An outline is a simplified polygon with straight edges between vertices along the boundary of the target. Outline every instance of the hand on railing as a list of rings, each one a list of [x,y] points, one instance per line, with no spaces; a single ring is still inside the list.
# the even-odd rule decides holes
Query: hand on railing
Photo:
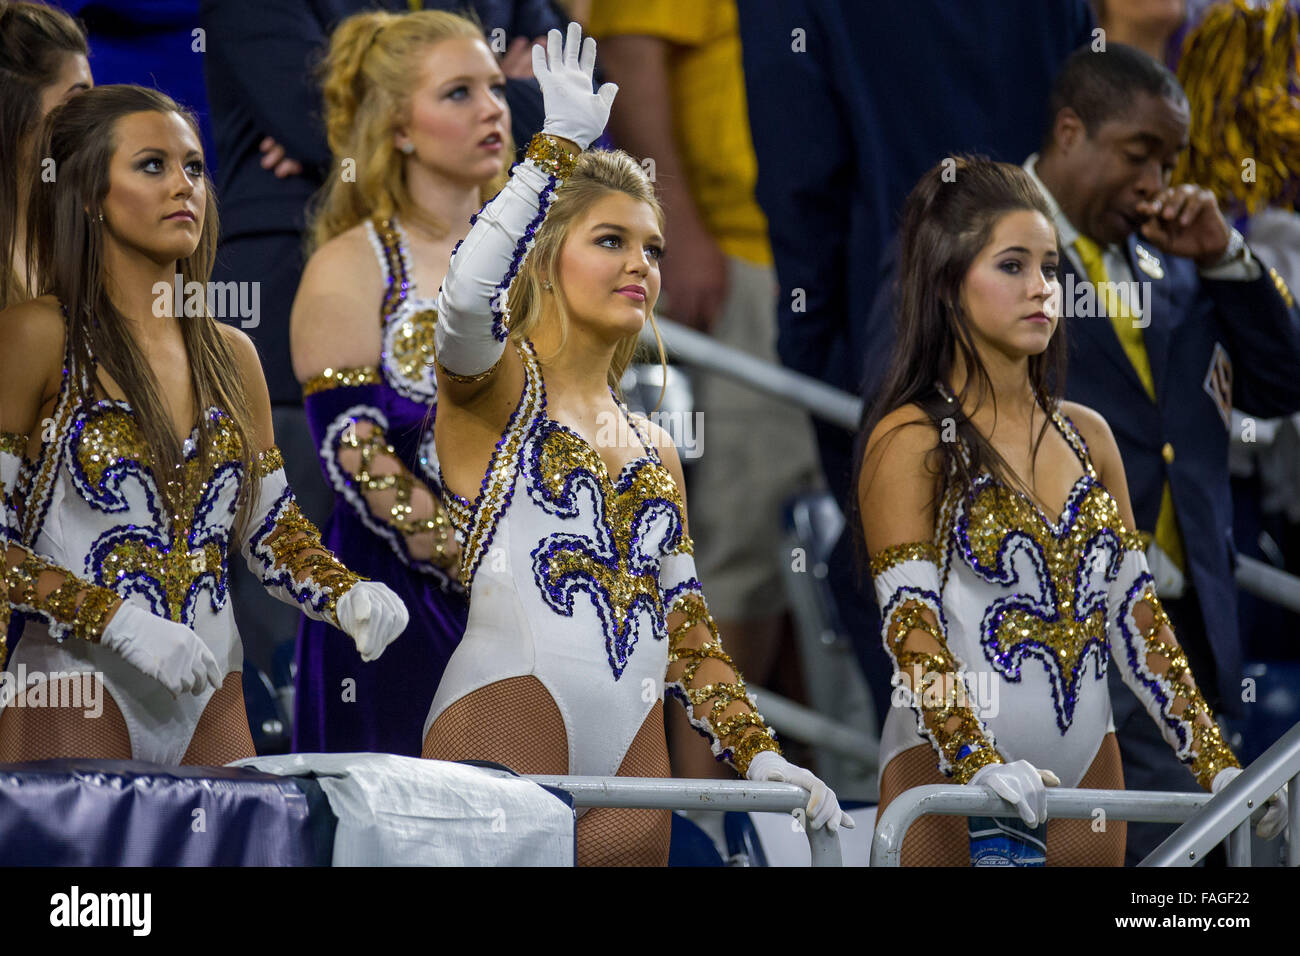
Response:
[[[1280,790],[1266,800],[1266,810],[1256,826],[1255,832],[1261,839],[1270,840],[1282,833],[1287,828],[1288,818],[1288,800],[1284,790]],[[1211,793],[1216,795],[1243,771],[1239,768],[1229,767],[1219,772],[1214,778],[1211,785]]]
[[[1046,786],[1055,787],[1061,782],[1052,771],[1036,768],[1025,759],[1008,764],[990,764],[980,768],[971,779],[968,785],[982,785],[1000,797],[1016,806],[1021,818],[1028,826],[1035,827],[1046,821]]]
[[[765,750],[755,754],[747,769],[746,776],[751,781],[789,782],[810,792],[810,798],[806,808],[809,829],[814,830],[826,825],[830,832],[835,832],[842,826],[847,829],[855,828],[855,823],[851,817],[840,809],[836,796],[821,780],[805,768],[797,767],[773,751]]]

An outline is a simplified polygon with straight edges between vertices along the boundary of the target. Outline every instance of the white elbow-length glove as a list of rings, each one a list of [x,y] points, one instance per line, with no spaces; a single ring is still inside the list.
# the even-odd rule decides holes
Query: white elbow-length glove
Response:
[[[362,581],[353,585],[337,602],[336,613],[340,628],[353,638],[363,661],[376,660],[386,647],[404,631],[409,621],[409,613],[404,603],[390,588],[380,582]]]
[[[1029,826],[1035,827],[1046,821],[1046,787],[1057,787],[1060,781],[1052,771],[1036,768],[1025,759],[1006,764],[990,764],[980,768],[970,780],[968,785],[982,785],[1016,807],[1022,820]]]
[[[589,36],[583,42],[579,23],[571,22],[568,26],[566,39],[562,41],[560,30],[549,30],[545,52],[539,43],[532,48],[533,71],[543,94],[545,117],[542,133],[571,140],[584,150],[604,131],[618,88],[616,84],[606,83],[593,93],[596,41]]]
[[[185,693],[201,693],[209,686],[220,688],[225,677],[216,658],[192,629],[183,624],[160,617],[124,600],[106,625],[100,640],[101,645],[112,650],[144,674],[159,681],[175,696]]]
[[[809,770],[792,764],[774,751],[765,750],[755,754],[746,771],[746,778],[752,781],[781,782],[791,783],[809,791],[810,798],[805,810],[810,828],[815,830],[825,825],[832,833],[842,826],[847,829],[855,828],[855,824],[851,817],[840,809],[837,798],[831,789]]]
[[[1262,839],[1271,840],[1284,831],[1288,824],[1288,800],[1284,788],[1271,796],[1266,802],[1266,810],[1256,826],[1256,833]],[[1211,785],[1211,794],[1217,794],[1233,780],[1243,772],[1240,768],[1228,767],[1216,774]]]

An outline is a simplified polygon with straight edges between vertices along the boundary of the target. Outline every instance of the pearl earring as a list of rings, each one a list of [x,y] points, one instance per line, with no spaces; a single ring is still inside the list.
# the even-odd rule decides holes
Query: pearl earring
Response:
[[[541,284],[543,289],[547,291],[552,291],[552,283],[548,280],[542,280]]]
[[[402,153],[408,155],[414,153],[415,149],[414,144],[408,141],[399,147]]]

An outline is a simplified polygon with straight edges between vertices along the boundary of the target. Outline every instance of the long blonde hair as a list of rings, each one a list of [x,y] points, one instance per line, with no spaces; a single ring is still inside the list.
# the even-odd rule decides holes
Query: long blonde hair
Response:
[[[394,128],[409,115],[411,95],[422,57],[432,45],[451,38],[472,38],[486,41],[480,27],[470,19],[443,11],[428,10],[408,13],[364,12],[345,19],[334,31],[321,69],[327,139],[334,158],[333,168],[313,211],[309,232],[309,251],[367,219],[399,216],[420,222],[437,234],[446,234],[450,227],[417,206],[410,195],[404,173],[404,157],[394,144]],[[483,202],[496,194],[509,177],[506,168],[479,192]],[[502,156],[514,156],[514,145],[507,131]],[[355,164],[347,178],[344,163]]]
[[[664,232],[664,213],[647,174],[633,157],[621,150],[588,150],[581,154],[572,173],[554,193],[542,226],[537,230],[535,243],[510,289],[508,304],[510,315],[510,335],[517,343],[531,338],[541,318],[543,295],[541,275],[557,276],[560,252],[574,224],[596,202],[617,191],[649,205],[655,214],[660,232]],[[618,392],[620,379],[637,352],[638,335],[628,335],[616,348],[608,373],[609,385]],[[561,288],[557,282],[552,290],[561,324],[561,349],[567,337],[569,316]],[[666,365],[666,357],[652,311],[649,318],[657,342],[661,364]]]

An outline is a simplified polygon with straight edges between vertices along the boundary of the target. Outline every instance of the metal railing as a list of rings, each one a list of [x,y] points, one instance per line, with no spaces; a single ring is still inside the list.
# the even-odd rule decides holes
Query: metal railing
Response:
[[[1049,788],[1046,792],[1047,819],[1088,819],[1103,811],[1107,820],[1178,823],[1182,825],[1138,865],[1143,866],[1193,866],[1215,846],[1226,839],[1229,866],[1250,867],[1252,817],[1262,814],[1267,797],[1287,786],[1289,823],[1285,836],[1287,866],[1300,867],[1300,723],[1295,725],[1217,795],[1197,793]],[[878,817],[872,847],[872,866],[900,866],[902,842],[911,824],[925,814],[972,816],[1017,817],[1016,807],[985,788],[960,785],[928,785],[903,791]]]
[[[1229,866],[1251,866],[1250,828],[1252,815],[1261,812],[1268,797],[1286,785],[1288,793],[1289,824],[1286,833],[1286,862],[1289,867],[1300,867],[1300,723],[1297,723],[1238,776],[1155,849],[1140,865],[1145,866],[1191,866],[1211,848],[1227,838]]]
[[[576,808],[595,807],[752,812],[759,811],[791,812],[804,809],[809,797],[809,792],[792,784],[759,782],[661,778],[539,775],[524,775],[530,780],[542,786],[564,790],[570,794]],[[842,854],[838,835],[823,828],[815,829],[803,826],[809,842],[812,866],[842,866]]]
[[[715,341],[709,336],[664,318],[655,317],[667,353],[693,367],[727,377],[764,394],[788,400],[816,416],[851,431],[858,430],[864,405],[859,397],[827,385],[816,379],[757,358]],[[1243,591],[1300,613],[1300,578],[1246,556],[1239,556],[1234,580]],[[647,324],[641,340],[654,346],[653,333]]]
[[[871,866],[900,866],[903,841],[907,831],[918,818],[927,814],[970,816],[1017,817],[1018,813],[1014,806],[984,787],[963,785],[927,785],[907,790],[897,796],[878,817],[872,845]],[[1046,792],[1047,819],[1094,819],[1098,810],[1103,811],[1106,820],[1148,822],[1183,823],[1211,800],[1209,793],[1049,788]]]

